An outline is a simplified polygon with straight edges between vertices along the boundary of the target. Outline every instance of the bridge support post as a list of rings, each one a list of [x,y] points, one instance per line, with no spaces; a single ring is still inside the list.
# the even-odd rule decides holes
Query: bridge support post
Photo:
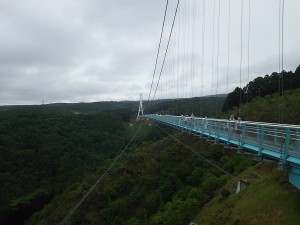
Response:
[[[277,135],[277,127],[275,127],[274,130],[274,144],[277,144],[278,143],[277,138],[278,138]]]
[[[259,162],[263,160],[262,153],[263,146],[264,136],[264,126],[257,126],[258,131],[257,134],[258,150],[257,154],[254,158],[255,161],[259,161]]]
[[[246,127],[247,129],[246,124],[242,124],[242,130],[240,140],[240,147],[243,148],[245,142],[246,134]]]
[[[258,132],[259,138],[259,145],[258,145],[259,147],[258,154],[256,158],[256,160],[261,161],[262,161],[262,152],[264,140],[264,126],[259,126],[259,134]]]
[[[300,131],[298,128],[296,131],[296,150],[299,150],[300,152]]]
[[[286,134],[285,143],[285,147],[283,155],[283,163],[287,164],[286,163],[289,151],[290,139],[290,128],[286,128]]]
[[[298,163],[298,165],[294,164],[291,164],[289,171],[289,182],[299,189],[300,189],[300,167]]]
[[[232,127],[231,122],[228,122],[228,133],[227,144],[229,147],[229,141],[231,140],[232,132]]]
[[[284,147],[284,151],[282,152],[281,153],[280,163],[279,161],[278,165],[278,169],[281,170],[285,171],[289,170],[289,165],[287,164],[287,160],[289,148],[290,142],[290,128],[286,128],[285,143]]]
[[[216,125],[215,139],[214,143],[217,144],[219,143],[220,131],[220,122],[218,121],[217,120]]]

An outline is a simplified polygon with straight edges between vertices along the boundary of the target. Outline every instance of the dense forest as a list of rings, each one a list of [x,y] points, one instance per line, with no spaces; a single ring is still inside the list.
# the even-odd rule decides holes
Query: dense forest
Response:
[[[300,111],[300,88],[295,90],[289,90],[285,91],[283,96],[279,96],[278,92],[271,95],[267,95],[263,97],[258,97],[254,98],[251,102],[241,105],[240,108],[235,108],[229,111],[226,114],[220,115],[224,118],[229,118],[229,115],[239,115],[244,120],[246,120],[275,123],[290,124],[300,124],[299,109]]]
[[[75,182],[78,182],[88,174],[96,171],[97,168],[102,162],[115,156],[116,152],[125,145],[129,137],[123,123],[131,118],[131,110],[114,110],[95,114],[85,115],[63,114],[43,114],[21,115],[16,116],[7,115],[0,117],[0,179],[1,183],[0,190],[0,224],[22,224],[22,221],[30,216],[32,212],[40,209],[43,205],[47,203],[56,195],[60,193],[67,187]]]
[[[75,213],[69,224],[153,224],[168,224],[179,225],[188,223],[196,214],[200,208],[214,196],[217,189],[226,183],[230,177],[197,156],[190,150],[179,143],[169,136],[157,142],[147,141],[128,152],[114,169]],[[184,133],[180,133],[175,136],[204,156],[225,169],[232,174],[237,174],[256,162],[245,156],[236,154],[232,151],[225,152],[222,147]],[[91,177],[82,184],[67,190],[53,201],[43,210],[35,214],[27,224],[55,224],[60,222],[70,209],[89,188],[88,183],[91,183]]]
[[[277,93],[279,93],[280,96],[284,94],[284,91],[288,90],[292,90],[300,88],[300,64],[294,72],[290,71],[289,72],[283,71],[280,73],[274,72],[270,75],[266,75],[263,77],[256,77],[253,81],[249,82],[244,88],[236,87],[235,90],[228,94],[222,108],[222,111],[225,112],[246,103],[251,101],[257,97],[262,97],[267,95],[271,95]]]

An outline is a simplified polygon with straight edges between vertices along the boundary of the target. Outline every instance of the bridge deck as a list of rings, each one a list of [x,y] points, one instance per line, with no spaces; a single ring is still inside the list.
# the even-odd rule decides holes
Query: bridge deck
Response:
[[[194,117],[163,115],[152,114],[150,115],[144,115],[142,117],[166,124],[175,128],[199,135],[211,138],[229,145],[233,145],[241,149],[244,149],[252,152],[262,157],[267,157],[278,160],[282,163],[292,167],[290,171],[290,182],[300,189],[300,126],[296,125],[266,123],[247,121],[242,121],[242,122],[217,119]]]

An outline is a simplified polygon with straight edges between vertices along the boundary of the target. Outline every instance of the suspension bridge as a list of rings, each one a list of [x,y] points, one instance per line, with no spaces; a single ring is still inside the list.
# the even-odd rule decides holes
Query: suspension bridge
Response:
[[[180,9],[178,0],[176,4],[169,6],[167,1],[157,54],[154,69],[147,105],[155,99],[159,99],[157,92],[161,93],[160,99],[190,98],[195,96],[196,90],[201,90],[198,96],[204,96],[203,92],[207,83],[207,75],[211,76],[211,97],[215,91],[216,97],[220,89],[220,50],[220,20],[227,29],[222,38],[227,40],[227,46],[223,49],[227,54],[227,64],[222,65],[227,77],[227,94],[229,85],[230,63],[239,65],[239,74],[238,72],[240,90],[239,105],[242,97],[245,93],[248,102],[248,89],[241,87],[243,70],[247,69],[247,83],[249,83],[249,77],[251,2],[247,1],[247,5],[240,1],[240,24],[239,36],[240,40],[239,46],[232,42],[231,0],[224,5],[228,8],[222,9],[221,1],[214,0],[209,12],[208,2],[202,1],[202,18],[195,18],[195,12],[196,4],[194,0],[190,7],[185,1]],[[149,119],[202,137],[210,139],[229,148],[236,148],[238,153],[253,154],[258,161],[267,158],[278,161],[279,168],[289,172],[289,182],[300,189],[300,125],[282,124],[283,107],[279,99],[278,116],[278,123],[271,123],[250,121],[228,120],[212,118],[207,118],[200,112],[201,117],[194,117],[190,111],[188,116],[149,114],[144,114],[141,99],[137,118]],[[283,71],[283,63],[284,0],[278,0],[278,47],[278,71]],[[246,36],[247,52],[247,65],[243,69],[243,47],[244,36]],[[235,58],[235,62],[230,56],[230,50],[233,46],[240,50],[240,56]],[[279,76],[278,89],[279,93],[283,96],[283,75]],[[212,43],[211,59],[207,60],[205,56],[208,52],[207,42]],[[195,53],[196,44],[195,39],[199,40],[201,50],[199,54]],[[159,60],[160,68],[158,73],[155,89],[153,85]],[[207,23],[207,11],[212,15],[212,23]],[[163,43],[165,51],[160,60],[159,56]],[[198,59],[200,70],[196,72],[195,63]],[[169,25],[166,25],[166,15],[169,10]],[[207,32],[211,28],[212,35],[208,41]],[[170,32],[162,42],[165,30]],[[194,25],[199,19],[201,22],[200,26]],[[221,11],[226,18],[221,19]],[[211,101],[212,109],[215,103]],[[197,27],[201,28],[198,33]],[[231,79],[235,76],[231,75]]]
[[[161,123],[168,125],[177,129],[186,131],[187,132],[211,139],[217,144],[223,144],[227,147],[235,147],[238,153],[250,152],[255,156],[256,160],[262,160],[265,158],[276,160],[279,162],[279,169],[284,170],[289,172],[289,182],[300,189],[300,126],[294,125],[256,122],[250,121],[245,121],[239,122],[220,119],[207,118],[166,115],[149,114],[141,116],[141,118],[149,119]]]
[[[204,115],[202,99],[200,105],[201,111],[196,113],[201,117],[195,117],[190,111],[188,116],[152,114],[147,114],[148,107],[154,100],[171,99],[182,99],[217,95],[221,93],[229,93],[229,88],[239,85],[239,106],[244,95],[248,103],[248,85],[242,90],[242,84],[249,84],[250,72],[250,30],[252,0],[241,0],[232,5],[231,0],[223,1],[219,0],[209,1],[205,0],[199,1],[194,0],[188,1],[166,1],[163,20],[148,99],[144,111],[141,93],[137,118],[150,120],[211,140],[216,144],[223,144],[225,148],[236,149],[239,154],[251,154],[258,160],[271,159],[278,162],[278,169],[289,172],[289,182],[300,190],[300,125],[283,124],[282,116],[284,112],[282,100],[278,99],[278,123],[274,123],[208,118]],[[277,89],[280,97],[284,95],[283,85],[284,57],[283,51],[284,37],[284,0],[278,0],[278,5],[265,0],[263,8],[261,0],[256,2],[256,11],[262,9],[274,11],[275,17],[266,16],[264,12],[255,14],[256,31],[251,30],[255,35],[265,31],[257,38],[260,42],[256,50],[255,59],[260,62],[259,66],[266,63],[264,56],[271,58],[274,54],[274,49],[278,49],[278,65],[279,80]],[[139,131],[142,123],[141,123],[126,146],[117,156],[112,163],[97,181],[64,218],[60,224],[65,224],[75,211],[108,173],[129,146]],[[279,44],[268,49],[262,47],[269,46],[276,35]],[[210,110],[216,112],[209,115],[217,115],[216,102],[211,102]],[[267,19],[275,27],[275,33],[268,24]],[[289,41],[290,49],[294,49],[293,43]],[[261,43],[263,36],[267,43]],[[247,79],[243,79],[243,74],[247,74]],[[161,49],[166,49],[162,55]],[[246,42],[246,54],[244,50]],[[201,50],[197,54],[196,49]]]

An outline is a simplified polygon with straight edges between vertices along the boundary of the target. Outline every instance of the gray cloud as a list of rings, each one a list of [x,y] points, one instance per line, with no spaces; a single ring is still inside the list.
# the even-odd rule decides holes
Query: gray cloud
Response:
[[[140,91],[144,93],[144,98],[148,97],[164,10],[165,1],[114,0],[110,1],[98,0],[64,0],[58,1],[46,0],[41,2],[32,0],[17,1],[13,0],[1,0],[0,5],[0,105],[9,104],[34,104],[54,102],[72,102],[85,101],[138,99]],[[202,1],[186,1],[181,3],[162,77],[161,84],[171,89],[165,93],[165,87],[159,87],[157,97],[175,97],[177,92],[181,95],[189,95],[189,91],[196,95],[226,92],[239,85],[240,29],[239,1],[232,2],[230,53],[230,85],[226,86],[227,54],[227,15],[228,1],[221,1],[221,11],[219,47],[218,90],[215,83],[211,85],[211,79],[216,80],[217,41],[215,32],[214,46],[212,35],[212,2],[206,0],[206,24],[203,84],[201,84],[201,68],[202,52],[201,45]],[[278,67],[278,32],[277,5],[266,0],[252,0],[250,52],[250,79],[275,71]],[[300,18],[298,12],[300,2],[293,0],[286,2],[285,49],[285,70],[294,70],[300,62],[299,32],[296,28]],[[166,18],[165,34],[162,43],[162,48],[157,69],[159,73],[176,3],[176,1],[169,1],[170,10]],[[242,73],[243,85],[247,80],[247,32],[247,0],[244,12],[244,35]],[[176,90],[178,81],[180,85],[180,91]],[[193,7],[195,13],[193,26]],[[211,55],[213,46],[215,56]],[[194,59],[194,68],[190,66]],[[212,62],[214,66],[212,75]],[[169,80],[173,75],[173,81]]]

